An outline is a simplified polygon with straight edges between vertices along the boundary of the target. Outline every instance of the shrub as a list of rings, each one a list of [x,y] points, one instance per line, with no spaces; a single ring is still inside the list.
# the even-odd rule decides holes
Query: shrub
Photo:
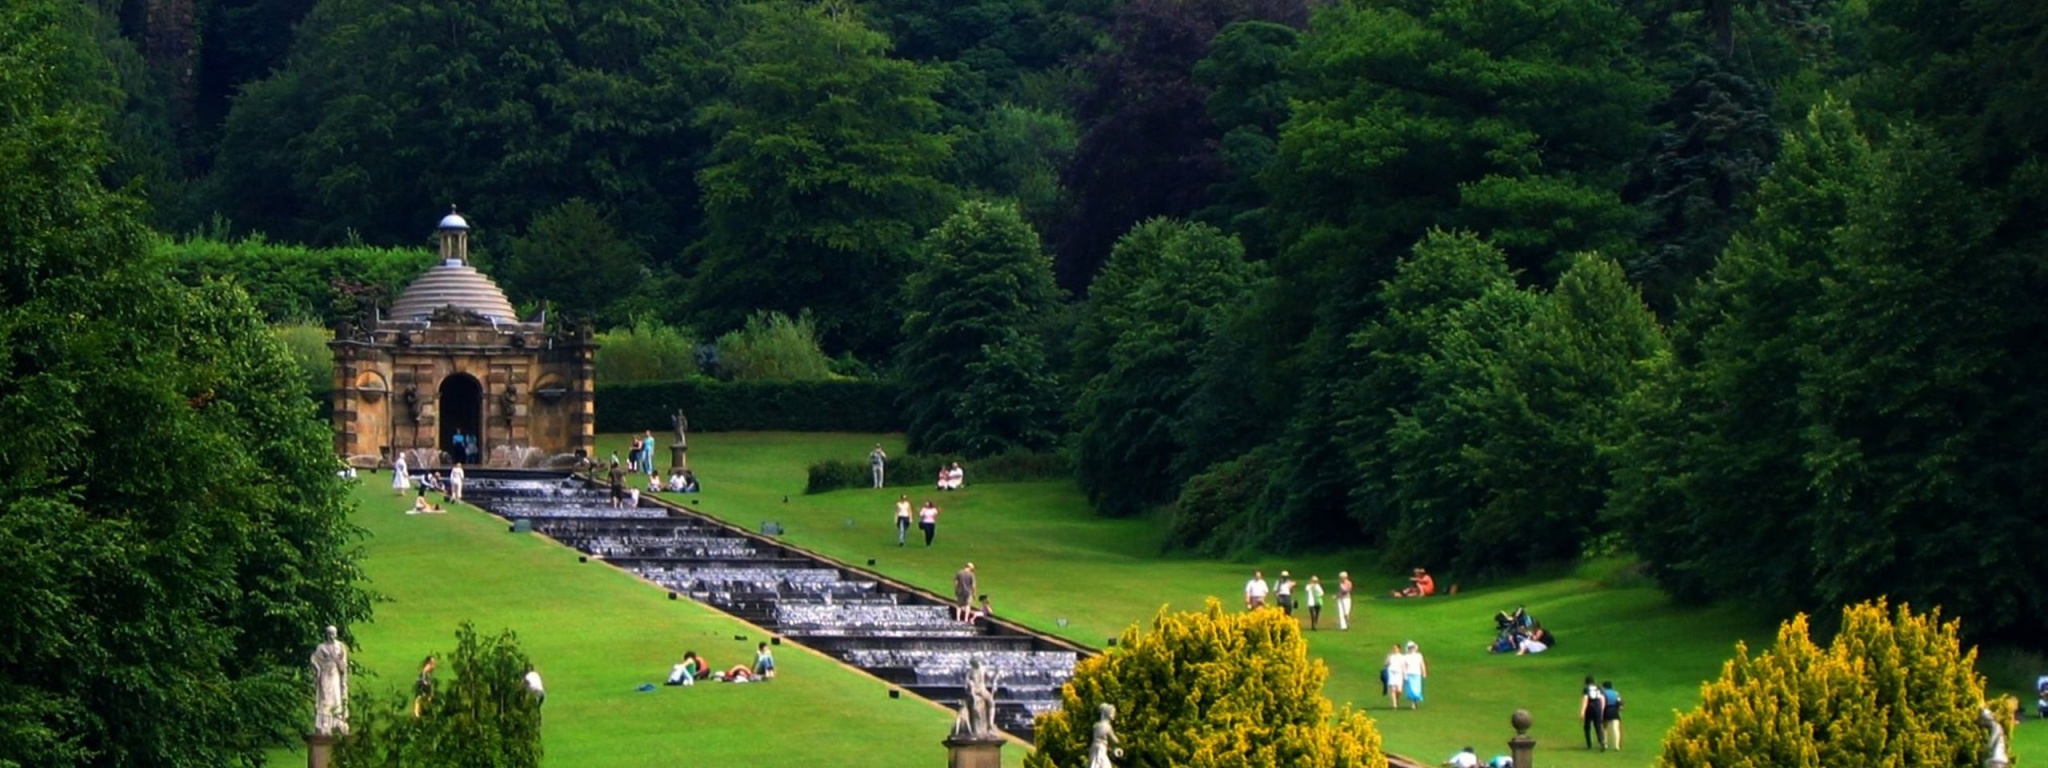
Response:
[[[1985,705],[1983,678],[1975,671],[1976,652],[1962,650],[1958,621],[1941,622],[1939,614],[1915,615],[1903,604],[1888,616],[1884,600],[1844,607],[1841,629],[1825,649],[1812,642],[1804,614],[1782,624],[1772,649],[1752,658],[1739,643],[1736,657],[1725,664],[1720,678],[1703,686],[1700,707],[1682,714],[1666,736],[1658,765],[1667,768],[1818,768],[1840,766],[1980,766],[1986,736],[1975,720]],[[2011,731],[2010,705],[2000,702],[1991,707]]]
[[[1215,464],[1193,477],[1184,485],[1176,502],[1168,508],[1167,533],[1162,545],[1169,549],[1181,549],[1211,556],[1229,555],[1234,543],[1247,540],[1243,534],[1250,526],[1247,516],[1256,516],[1260,499],[1272,471],[1271,450],[1260,449],[1234,459]]]
[[[341,741],[334,755],[334,768],[363,768],[389,766],[491,766],[495,768],[520,768],[540,765],[543,754],[540,705],[527,689],[523,677],[530,663],[510,630],[492,637],[480,637],[467,621],[457,629],[457,649],[452,655],[436,655],[440,674],[418,717],[411,715],[412,688],[390,695],[380,696],[358,692],[351,705],[350,735]]]
[[[324,400],[333,387],[333,352],[327,345],[332,338],[332,332],[320,325],[309,323],[294,323],[271,326],[271,334],[285,347],[302,376],[308,396]]]
[[[631,326],[616,328],[596,336],[600,346],[594,355],[595,375],[598,382],[615,383],[680,380],[697,376],[700,372],[696,357],[698,344],[688,329],[667,325],[648,317],[639,317]]]
[[[694,379],[690,380],[620,384],[600,383],[595,390],[596,428],[601,432],[637,432],[645,429],[666,430],[676,409],[685,410],[693,431],[901,432],[902,420],[896,406],[897,388],[890,381],[721,381]]]
[[[1297,624],[1277,611],[1229,613],[1212,597],[1202,612],[1159,613],[1148,633],[1130,626],[1106,654],[1083,661],[1062,691],[1061,709],[1038,718],[1034,752],[1025,758],[1027,768],[1084,765],[1091,726],[1101,703],[1115,705],[1115,728],[1130,765],[1183,766],[1263,765],[1308,768],[1361,767],[1386,768],[1379,735],[1366,715],[1348,709],[1337,712],[1322,690],[1329,671],[1321,660],[1311,660]]]
[[[779,313],[763,312],[749,317],[744,328],[724,334],[717,341],[718,372],[722,379],[746,381],[776,380],[783,381],[812,381],[832,378],[832,362],[820,349],[814,320],[807,313],[795,319]]]
[[[966,471],[968,484],[999,482],[1018,482],[1067,478],[1073,475],[1072,457],[1065,453],[1015,451],[972,461],[953,455],[907,455],[889,458],[885,475],[885,487],[914,487],[935,485],[938,469],[958,461]],[[805,494],[816,494],[847,488],[866,488],[872,485],[869,462],[864,456],[857,459],[835,459],[816,462],[809,466]]]

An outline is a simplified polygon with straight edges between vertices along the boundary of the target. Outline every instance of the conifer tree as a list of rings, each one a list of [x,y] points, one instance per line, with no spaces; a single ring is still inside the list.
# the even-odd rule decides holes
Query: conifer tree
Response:
[[[1026,768],[1049,768],[1085,765],[1091,726],[1102,703],[1115,706],[1114,728],[1131,765],[1224,767],[1253,765],[1298,768],[1386,768],[1378,732],[1369,717],[1349,709],[1337,710],[1322,691],[1329,671],[1322,661],[1310,659],[1297,622],[1273,610],[1228,614],[1213,597],[1201,612],[1159,613],[1147,632],[1135,625],[1126,629],[1109,652],[1081,663],[1062,691],[1060,710],[1042,716],[1036,726],[1036,751],[1026,758]]]

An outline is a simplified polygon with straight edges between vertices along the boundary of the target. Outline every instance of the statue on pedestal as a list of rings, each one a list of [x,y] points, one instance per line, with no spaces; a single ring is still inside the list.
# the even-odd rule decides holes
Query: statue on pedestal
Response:
[[[672,470],[689,470],[688,461],[687,431],[689,424],[686,415],[682,410],[678,409],[672,416],[672,423],[676,437],[671,447],[671,464]]]
[[[1105,703],[1099,706],[1100,717],[1093,727],[1088,753],[1089,761],[1087,768],[1116,768],[1111,761],[1112,757],[1123,758],[1123,750],[1115,745],[1121,741],[1114,732],[1111,722],[1115,713],[1114,705]]]
[[[311,658],[315,682],[313,734],[323,736],[345,735],[348,731],[348,649],[338,638],[338,629],[331,625],[325,628],[326,641],[317,646]]]
[[[1979,723],[1989,730],[1987,748],[1988,756],[1984,764],[1985,768],[2006,768],[2009,764],[2009,756],[2007,750],[2007,738],[2005,732],[1990,709],[1984,708],[1980,710]]]
[[[954,729],[954,736],[976,739],[1001,740],[1001,735],[994,724],[995,698],[999,675],[992,667],[987,666],[979,655],[970,659],[965,684],[967,696]]]

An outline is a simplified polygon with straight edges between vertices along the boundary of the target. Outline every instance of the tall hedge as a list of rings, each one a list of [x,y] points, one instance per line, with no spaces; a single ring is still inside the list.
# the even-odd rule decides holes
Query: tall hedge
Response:
[[[724,381],[694,379],[681,381],[599,384],[596,389],[596,425],[599,432],[661,431],[670,428],[672,414],[679,409],[687,414],[692,431],[902,432],[905,424],[895,404],[899,392],[894,382],[870,380],[799,381]]]
[[[153,243],[153,251],[166,259],[176,280],[191,286],[207,278],[224,278],[244,288],[268,322],[312,321],[322,323],[357,319],[373,304],[388,305],[404,286],[436,263],[434,252],[419,248],[379,248],[362,246],[322,248],[268,242],[258,235],[232,241],[160,238]]]

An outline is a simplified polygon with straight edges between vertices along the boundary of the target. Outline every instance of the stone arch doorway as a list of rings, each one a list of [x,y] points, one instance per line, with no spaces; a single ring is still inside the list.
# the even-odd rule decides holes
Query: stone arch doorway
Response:
[[[453,462],[466,463],[471,461],[456,450],[454,438],[458,432],[464,436],[467,444],[478,446],[473,454],[480,457],[483,453],[481,448],[483,397],[482,387],[478,380],[468,374],[456,373],[445,377],[439,388],[439,411],[437,448],[448,453]]]

